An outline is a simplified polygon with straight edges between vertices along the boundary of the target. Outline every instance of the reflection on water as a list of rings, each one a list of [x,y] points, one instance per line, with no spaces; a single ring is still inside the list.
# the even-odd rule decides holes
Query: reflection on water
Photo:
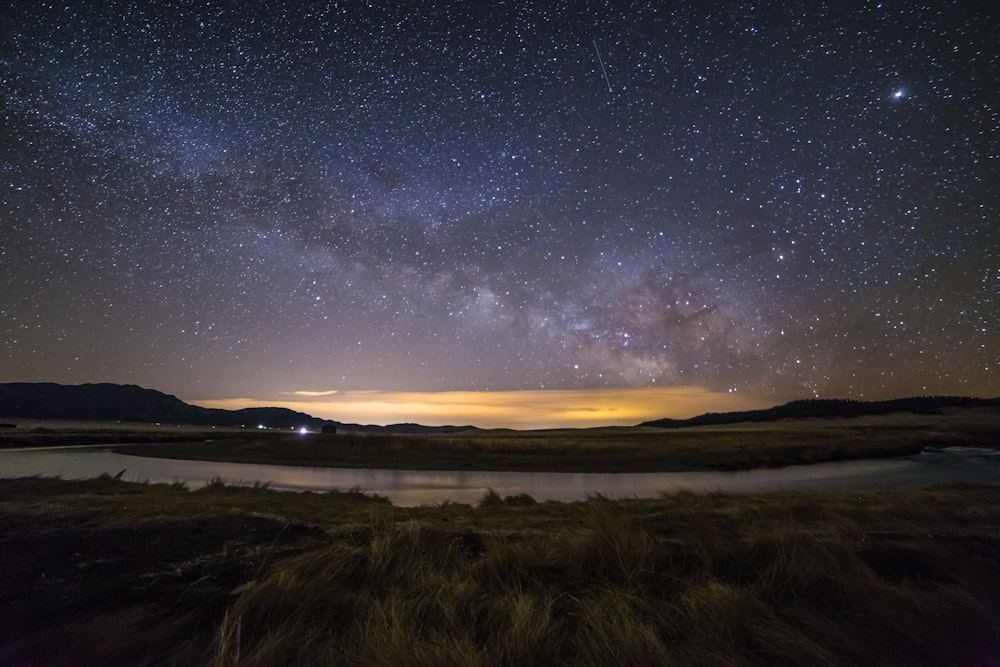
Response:
[[[474,503],[490,488],[503,496],[526,493],[538,500],[575,501],[597,492],[613,498],[648,497],[675,490],[747,492],[783,489],[800,490],[867,490],[958,481],[981,483],[1000,483],[1000,457],[996,452],[958,448],[901,459],[840,462],[735,472],[626,473],[553,473],[458,471],[423,471],[319,468],[148,458],[122,455],[95,447],[0,451],[0,478],[39,475],[80,479],[124,471],[121,478],[131,481],[171,482],[182,481],[193,488],[205,485],[211,478],[220,477],[228,483],[267,482],[275,489],[320,491],[357,489],[386,496],[400,507],[445,502]]]

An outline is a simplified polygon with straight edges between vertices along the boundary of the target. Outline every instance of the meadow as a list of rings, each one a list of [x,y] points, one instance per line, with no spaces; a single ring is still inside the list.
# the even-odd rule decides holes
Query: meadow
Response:
[[[529,497],[486,494],[476,506],[448,504],[405,509],[355,492],[291,493],[213,483],[197,491],[174,485],[136,484],[105,478],[83,481],[40,479],[0,480],[0,663],[43,665],[541,665],[975,665],[996,663],[1000,587],[1000,488],[955,487],[861,494],[664,495],[654,499],[539,504]]]
[[[345,432],[334,435],[269,432],[210,434],[211,442],[197,441],[173,434],[174,442],[136,447],[119,446],[115,450],[128,454],[173,458],[330,467],[360,467],[423,470],[497,470],[585,472],[638,472],[700,470],[731,470],[915,454],[927,447],[967,446],[1000,447],[1000,413],[995,409],[947,409],[937,414],[900,413],[852,418],[807,419],[670,429],[650,427],[623,427],[534,431],[484,430],[419,435]]]

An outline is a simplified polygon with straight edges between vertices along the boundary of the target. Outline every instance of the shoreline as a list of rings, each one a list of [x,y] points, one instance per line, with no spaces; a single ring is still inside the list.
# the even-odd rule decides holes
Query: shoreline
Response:
[[[412,434],[381,432],[323,434],[155,425],[33,423],[33,430],[0,433],[0,451],[24,447],[102,446],[123,454],[158,458],[331,468],[442,471],[597,472],[669,472],[738,471],[853,460],[892,459],[916,455],[923,451],[958,446],[1000,449],[1000,412],[971,409],[932,415],[904,413],[864,417],[785,420],[677,428],[633,427],[531,431],[479,430],[454,433]]]

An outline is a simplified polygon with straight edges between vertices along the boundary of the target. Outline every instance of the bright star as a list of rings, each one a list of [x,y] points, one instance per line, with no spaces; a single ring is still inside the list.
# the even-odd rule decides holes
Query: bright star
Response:
[[[904,95],[904,90],[900,89],[895,91],[892,94],[892,98],[896,100],[897,100],[901,99]]]

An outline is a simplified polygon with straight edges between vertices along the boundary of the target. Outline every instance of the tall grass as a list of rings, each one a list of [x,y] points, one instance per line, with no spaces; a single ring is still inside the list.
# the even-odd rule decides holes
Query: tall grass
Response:
[[[846,516],[826,516],[812,526],[786,517],[733,522],[695,521],[692,533],[653,532],[620,504],[595,497],[580,506],[580,521],[552,533],[487,536],[482,553],[468,553],[458,535],[412,523],[388,525],[366,545],[335,544],[287,563],[244,594],[227,613],[217,636],[216,665],[342,664],[347,665],[560,665],[883,664],[889,657],[897,664],[972,664],[995,651],[996,610],[976,594],[977,574],[951,564],[960,555],[947,547],[915,550],[931,562],[899,569],[911,552],[885,554],[885,547],[866,543],[864,530]]]
[[[0,482],[4,560],[0,584],[19,594],[0,596],[0,616],[22,625],[0,625],[0,664],[429,665],[996,665],[1000,619],[1000,489],[955,487],[873,494],[673,494],[654,499],[613,501],[598,496],[581,503],[510,504],[506,499],[476,507],[451,504],[403,509],[356,493],[298,494],[220,485],[205,491],[108,479],[66,481],[27,479]],[[85,548],[97,534],[107,551]],[[88,592],[82,600],[65,599],[70,590]],[[65,560],[75,550],[86,552],[80,563]],[[38,570],[48,575],[29,585]]]

